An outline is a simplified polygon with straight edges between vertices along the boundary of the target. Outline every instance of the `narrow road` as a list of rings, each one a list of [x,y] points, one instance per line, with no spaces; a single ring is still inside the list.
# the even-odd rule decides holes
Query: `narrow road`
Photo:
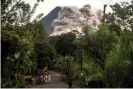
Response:
[[[36,88],[68,88],[68,84],[65,83],[61,78],[62,75],[59,73],[55,71],[49,71],[49,72],[51,76],[52,81],[50,83],[37,85],[32,87]]]

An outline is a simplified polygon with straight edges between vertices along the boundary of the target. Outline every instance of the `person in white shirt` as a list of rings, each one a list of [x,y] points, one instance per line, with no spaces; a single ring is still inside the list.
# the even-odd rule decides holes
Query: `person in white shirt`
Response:
[[[51,75],[49,73],[48,78],[48,82],[51,82]]]
[[[40,75],[41,78],[41,82],[43,82],[43,75]]]

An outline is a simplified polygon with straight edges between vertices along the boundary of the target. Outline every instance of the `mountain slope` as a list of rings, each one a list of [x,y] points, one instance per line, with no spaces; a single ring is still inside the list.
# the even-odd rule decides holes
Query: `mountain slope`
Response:
[[[54,31],[51,29],[53,29],[51,25],[53,20],[57,18],[58,17],[58,13],[61,9],[62,8],[58,6],[52,10],[48,15],[41,19],[41,23],[42,23],[44,27],[45,25],[45,28],[48,33],[49,34],[50,34]]]

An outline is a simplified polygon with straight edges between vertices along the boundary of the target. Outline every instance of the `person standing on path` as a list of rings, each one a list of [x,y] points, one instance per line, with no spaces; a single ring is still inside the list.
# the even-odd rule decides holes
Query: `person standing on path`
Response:
[[[40,75],[41,79],[41,83],[43,83],[43,74]]]
[[[48,82],[51,82],[51,75],[49,73],[48,78]]]
[[[72,79],[69,79],[68,84],[69,88],[72,88]]]
[[[44,73],[44,83],[47,83],[48,81],[48,72],[46,70]]]
[[[88,87],[87,84],[88,86],[87,82],[88,81],[83,81],[82,86],[81,84],[81,88],[87,88]]]

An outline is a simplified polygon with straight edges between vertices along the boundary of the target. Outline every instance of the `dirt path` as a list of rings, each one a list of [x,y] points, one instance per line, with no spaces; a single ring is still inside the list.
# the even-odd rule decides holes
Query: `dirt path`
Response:
[[[50,83],[37,85],[32,87],[36,88],[68,88],[68,84],[65,83],[61,78],[62,75],[59,73],[55,71],[50,71],[48,72],[52,75],[51,76],[52,81]]]

